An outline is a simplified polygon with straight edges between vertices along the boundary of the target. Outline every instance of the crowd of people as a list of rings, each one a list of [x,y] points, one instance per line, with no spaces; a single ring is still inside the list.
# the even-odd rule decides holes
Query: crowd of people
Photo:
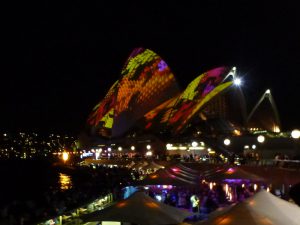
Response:
[[[121,198],[121,191],[122,187],[129,185],[132,180],[131,170],[124,168],[118,168],[116,167],[110,168],[102,166],[97,166],[93,168],[85,167],[76,168],[76,171],[72,176],[73,187],[67,190],[60,190],[59,187],[52,186],[42,193],[36,193],[36,197],[31,199],[15,199],[12,197],[13,200],[1,206],[0,215],[0,224],[11,225],[17,225],[21,224],[23,225],[36,223],[49,218],[55,217],[75,208],[79,207],[92,201],[101,196],[104,196],[110,193],[113,193],[115,199]]]
[[[214,184],[211,188],[208,183],[203,183],[199,186],[195,187],[174,187],[171,189],[160,189],[153,186],[148,190],[149,196],[157,200],[169,205],[180,208],[188,210],[196,214],[190,220],[199,220],[206,219],[210,213],[216,210],[217,208],[227,206],[233,203],[243,201],[247,198],[253,195],[255,191],[252,186],[238,185],[234,186],[235,198],[229,198],[228,192],[227,194],[224,189],[224,185],[218,184]]]

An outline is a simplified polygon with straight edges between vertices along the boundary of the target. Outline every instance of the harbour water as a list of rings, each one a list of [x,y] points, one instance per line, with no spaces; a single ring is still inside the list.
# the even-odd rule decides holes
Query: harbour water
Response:
[[[122,187],[130,185],[131,179],[130,171],[125,168],[110,168],[98,166],[94,168],[88,167],[70,167],[66,165],[55,165],[47,161],[37,161],[39,160],[25,161],[19,160],[17,161],[6,161],[0,162],[0,177],[1,181],[0,190],[0,224],[37,224],[48,219],[58,217],[56,216],[66,214],[72,210],[87,204],[111,193],[118,197],[121,192]]]
[[[76,174],[63,169],[52,166],[51,163],[44,161],[33,161],[11,160],[9,161],[2,161],[0,164],[0,177],[1,181],[0,190],[0,222],[5,219],[9,219],[14,220],[14,217],[21,217],[39,220],[41,218],[46,217],[50,214],[55,214],[59,210],[66,209],[66,204],[64,198],[70,196],[78,186],[74,183],[73,178]],[[12,225],[15,221],[7,221]],[[29,211],[35,211],[34,215]]]

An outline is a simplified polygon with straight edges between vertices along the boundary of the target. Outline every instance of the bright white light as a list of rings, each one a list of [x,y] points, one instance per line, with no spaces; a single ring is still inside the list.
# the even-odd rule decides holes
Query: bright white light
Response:
[[[162,201],[162,199],[161,195],[156,195],[155,197],[157,201],[160,201],[158,202]]]
[[[110,147],[107,149],[109,153],[110,152],[111,152],[112,149]]]
[[[149,151],[151,149],[151,145],[147,145],[146,147]]]
[[[300,131],[297,129],[296,129],[292,131],[291,134],[292,138],[296,139],[300,138]]]
[[[166,143],[166,148],[169,149],[172,147],[172,144],[168,143],[167,145]]]
[[[199,144],[195,141],[192,142],[192,147],[197,147],[198,145]]]
[[[146,152],[146,156],[152,156],[152,152],[151,151],[147,151],[149,152]]]
[[[257,138],[257,140],[259,143],[263,143],[265,141],[265,137],[263,135],[259,135]]]
[[[228,138],[224,140],[224,144],[228,146],[228,144],[229,146],[231,142],[230,139],[228,139]]]
[[[118,151],[122,151],[122,147],[118,147]]]
[[[270,90],[271,89],[267,89],[265,92],[266,94],[270,94],[271,93]]]
[[[229,187],[227,183],[225,186],[225,192],[227,195],[229,191]]]
[[[95,158],[96,160],[99,159],[100,153],[101,152],[96,152],[95,154]]]
[[[131,146],[131,150],[134,151],[135,150],[135,146]]]
[[[252,149],[256,149],[256,145],[254,143],[252,146]]]
[[[240,86],[241,84],[241,79],[239,78],[235,78],[233,82],[236,86]]]

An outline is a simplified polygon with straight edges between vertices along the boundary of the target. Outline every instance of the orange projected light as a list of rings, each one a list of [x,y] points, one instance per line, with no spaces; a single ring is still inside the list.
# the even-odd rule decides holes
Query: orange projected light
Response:
[[[95,107],[88,120],[89,125],[96,128],[99,134],[101,135],[109,133],[109,136],[119,136],[132,127],[138,119],[142,118],[145,114],[165,101],[178,94],[180,92],[174,76],[164,60],[152,51],[147,49],[138,48],[134,50],[128,59],[121,72],[122,78],[113,85],[103,100]]]
[[[119,204],[118,202],[116,206],[119,208],[125,207],[127,204],[126,202],[119,202]]]
[[[147,203],[149,202],[145,203],[145,205],[151,208],[159,208],[159,205],[153,202],[151,202]]]

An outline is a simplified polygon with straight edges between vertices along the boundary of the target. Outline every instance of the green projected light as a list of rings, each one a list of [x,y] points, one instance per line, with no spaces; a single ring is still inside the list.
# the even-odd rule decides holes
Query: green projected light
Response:
[[[229,75],[232,75],[232,69],[224,67],[219,67],[204,73],[194,79],[180,95],[168,102],[162,104],[157,108],[151,111],[145,115],[145,128],[148,129],[150,128],[158,130],[163,128],[168,130],[173,133],[177,133],[181,131],[196,114],[200,112],[203,106],[213,98],[227,88],[232,85],[232,80],[227,79]]]
[[[121,72],[121,79],[113,85],[102,102],[96,106],[88,120],[89,124],[97,128],[101,136],[101,130],[105,130],[104,134],[110,133],[112,137],[121,135],[133,126],[137,120],[144,116],[148,112],[170,98],[179,93],[179,89],[174,76],[165,62],[157,54],[150,50],[141,48],[138,48],[133,51],[124,66]],[[106,131],[110,128],[110,132]]]

